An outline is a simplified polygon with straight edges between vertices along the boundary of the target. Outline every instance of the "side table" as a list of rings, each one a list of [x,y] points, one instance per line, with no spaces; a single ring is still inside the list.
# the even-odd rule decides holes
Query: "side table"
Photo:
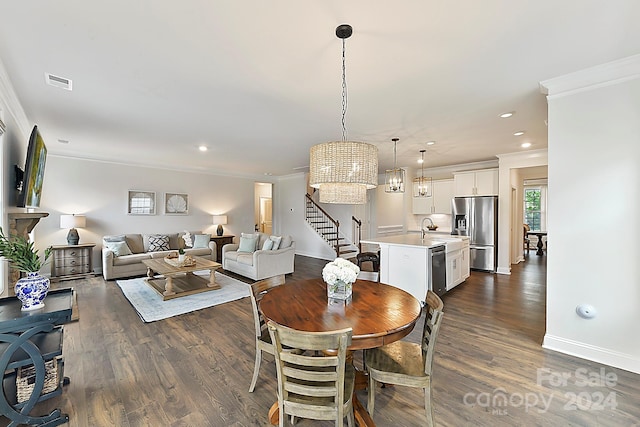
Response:
[[[217,257],[216,261],[220,263],[222,262],[222,247],[226,244],[232,244],[235,236],[234,235],[230,235],[216,236],[212,235],[210,239],[211,241],[215,241],[216,242],[217,250]]]
[[[11,420],[9,426],[17,426],[21,424],[55,426],[68,422],[69,417],[57,409],[46,415],[29,415],[38,402],[60,395],[62,391],[62,386],[68,383],[68,379],[64,377],[64,364],[62,356],[63,329],[61,325],[71,320],[72,306],[72,289],[51,290],[45,300],[45,307],[38,310],[26,312],[21,311],[21,303],[15,296],[0,300],[0,371],[3,372],[2,391],[0,395],[0,413]],[[33,387],[30,391],[24,383]]]
[[[94,274],[92,260],[93,248],[97,245],[93,243],[73,245],[64,245],[52,246],[52,254],[51,279],[54,283],[58,281],[92,277]]]

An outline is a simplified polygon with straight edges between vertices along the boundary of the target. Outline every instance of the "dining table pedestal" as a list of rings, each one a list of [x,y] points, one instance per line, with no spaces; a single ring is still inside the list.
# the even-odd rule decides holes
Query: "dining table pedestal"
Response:
[[[323,332],[352,327],[352,341],[349,347],[350,352],[379,347],[400,340],[412,331],[421,314],[422,306],[417,299],[405,291],[390,285],[358,279],[353,285],[353,293],[350,300],[344,301],[328,299],[326,285],[321,278],[317,278],[285,284],[272,289],[262,298],[259,308],[265,318],[279,324],[293,329],[311,332]],[[354,392],[353,399],[354,416],[358,426],[376,426],[371,417]],[[366,389],[369,383],[365,371],[356,370],[356,390]],[[279,419],[278,402],[271,406],[268,415],[269,422],[274,425],[278,424]],[[353,363],[352,353],[349,360]]]

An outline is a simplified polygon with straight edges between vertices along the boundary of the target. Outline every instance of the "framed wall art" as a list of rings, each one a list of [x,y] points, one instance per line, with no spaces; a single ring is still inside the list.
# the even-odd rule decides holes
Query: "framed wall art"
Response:
[[[156,201],[155,192],[139,190],[128,190],[128,204],[127,213],[131,215],[156,215]]]
[[[164,206],[164,214],[169,215],[188,215],[188,194],[176,193],[165,193]]]

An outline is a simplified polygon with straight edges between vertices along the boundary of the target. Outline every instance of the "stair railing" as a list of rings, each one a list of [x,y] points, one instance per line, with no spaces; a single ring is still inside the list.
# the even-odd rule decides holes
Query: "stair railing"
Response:
[[[307,192],[306,197],[306,214],[307,222],[328,242],[333,239],[325,237],[328,236],[335,236],[335,241],[332,245],[338,257],[340,255],[339,234],[339,221],[334,219],[320,206],[315,202],[311,196]],[[322,224],[322,227],[328,226],[329,228],[321,228],[316,224]]]
[[[361,241],[360,243],[361,237],[361,231],[362,221],[358,219],[354,216],[352,216],[352,221],[356,224],[357,232],[357,244],[359,252],[362,252]]]

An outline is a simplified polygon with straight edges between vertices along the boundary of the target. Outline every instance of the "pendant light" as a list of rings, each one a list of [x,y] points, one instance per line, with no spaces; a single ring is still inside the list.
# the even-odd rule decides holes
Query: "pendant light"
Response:
[[[392,193],[404,193],[405,189],[405,173],[404,169],[398,168],[396,163],[397,161],[396,155],[398,138],[393,138],[392,140],[394,143],[394,168],[392,169],[386,170],[385,177],[385,192]]]
[[[376,146],[368,143],[352,141],[347,141],[346,134],[345,118],[347,105],[346,67],[345,54],[345,40],[352,35],[352,27],[346,24],[336,27],[336,36],[342,40],[342,141],[335,141],[318,144],[312,147],[310,151],[310,164],[309,185],[314,188],[319,189],[319,202],[324,203],[349,204],[367,204],[366,191],[377,186],[378,163],[378,150]]]
[[[424,177],[424,154],[426,150],[420,150],[421,156],[421,176],[414,179],[414,197],[432,197],[432,177]]]

